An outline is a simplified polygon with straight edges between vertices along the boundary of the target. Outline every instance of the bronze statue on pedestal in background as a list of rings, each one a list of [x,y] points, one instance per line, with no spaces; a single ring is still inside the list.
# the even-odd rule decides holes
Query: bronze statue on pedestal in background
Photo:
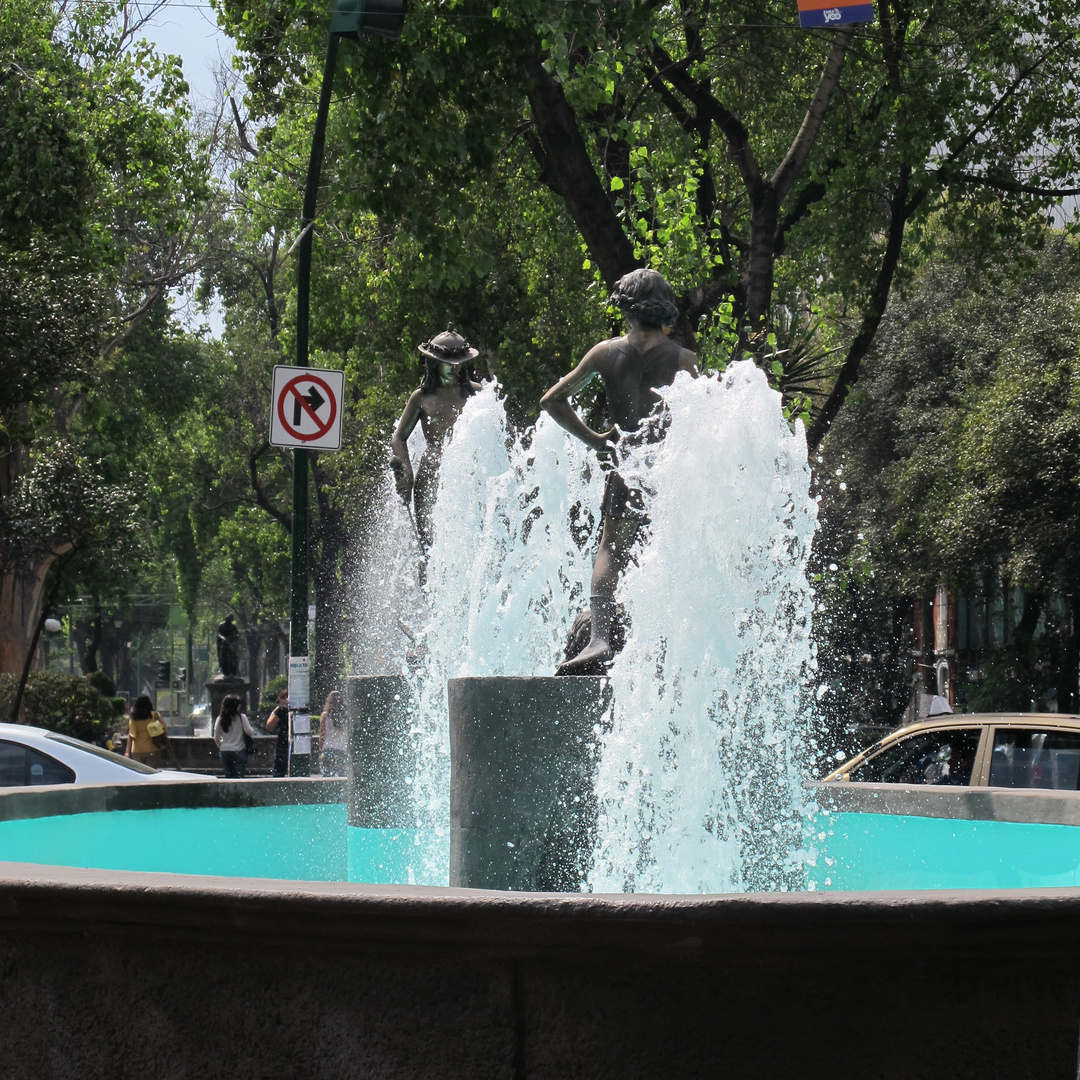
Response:
[[[239,631],[234,622],[234,617],[231,613],[226,615],[224,620],[218,625],[216,639],[216,646],[218,665],[220,674],[227,678],[239,678]]]
[[[697,375],[696,356],[668,336],[678,314],[673,292],[663,276],[650,269],[638,269],[622,277],[610,299],[631,322],[628,334],[596,344],[576,367],[545,394],[540,404],[559,425],[596,450],[607,473],[601,507],[603,531],[591,581],[591,619],[589,644],[557,668],[556,675],[601,675],[614,656],[613,639],[618,631],[615,593],[618,577],[625,568],[639,529],[647,522],[642,491],[631,488],[615,470],[617,462],[615,447],[621,432],[634,432],[661,400],[655,388],[670,385],[680,370]],[[596,375],[603,381],[611,428],[602,434],[587,427],[568,399],[582,389]],[[646,437],[662,438],[661,430]]]

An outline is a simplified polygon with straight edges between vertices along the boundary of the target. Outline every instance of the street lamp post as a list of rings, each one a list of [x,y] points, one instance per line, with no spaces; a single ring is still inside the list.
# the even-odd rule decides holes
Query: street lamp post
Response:
[[[339,41],[344,37],[356,39],[371,35],[395,41],[402,32],[407,0],[335,0],[331,21],[315,128],[303,198],[297,281],[296,367],[309,367],[309,313],[311,260],[319,181],[325,146],[326,129]],[[291,736],[310,734],[310,719],[306,720],[307,732],[297,730],[296,717],[311,715],[307,620],[308,604],[308,479],[310,452],[302,447],[293,451],[293,507],[291,541],[291,576],[289,693]],[[310,772],[310,754],[290,755],[290,776],[308,776]]]

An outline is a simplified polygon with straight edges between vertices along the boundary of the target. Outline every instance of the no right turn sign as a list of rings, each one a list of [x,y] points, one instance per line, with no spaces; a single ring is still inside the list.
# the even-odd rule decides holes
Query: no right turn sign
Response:
[[[337,451],[341,445],[341,404],[345,372],[335,370],[302,368],[279,365],[274,368],[271,411],[270,444],[278,446]]]

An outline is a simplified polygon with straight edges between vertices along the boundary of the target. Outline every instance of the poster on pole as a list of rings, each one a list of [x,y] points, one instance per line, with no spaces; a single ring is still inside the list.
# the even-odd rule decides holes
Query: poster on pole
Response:
[[[342,402],[345,372],[326,369],[314,369],[277,365],[274,369],[271,407],[270,444],[276,446],[325,450],[337,450],[341,448]]]
[[[309,704],[309,687],[310,665],[309,656],[291,656],[289,660],[288,683],[288,706],[290,710],[307,708]]]
[[[873,3],[853,2],[830,2],[830,0],[798,0],[799,23],[801,28],[816,28],[852,25],[874,21]]]

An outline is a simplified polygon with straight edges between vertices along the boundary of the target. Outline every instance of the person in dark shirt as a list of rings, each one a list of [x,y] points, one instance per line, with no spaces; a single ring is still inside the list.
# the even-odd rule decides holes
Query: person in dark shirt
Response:
[[[265,726],[268,732],[277,736],[276,740],[272,773],[272,777],[284,777],[288,775],[289,741],[288,689],[282,689],[277,695],[277,705],[271,713]]]

